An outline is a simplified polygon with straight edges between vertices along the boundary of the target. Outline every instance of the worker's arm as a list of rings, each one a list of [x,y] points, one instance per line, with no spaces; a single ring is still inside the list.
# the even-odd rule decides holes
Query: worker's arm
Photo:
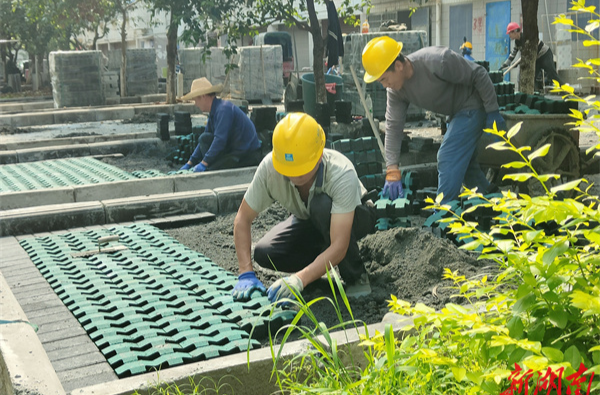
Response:
[[[251,254],[251,225],[258,213],[249,206],[243,198],[234,221],[234,243],[239,266],[239,274],[241,274],[253,270]]]
[[[385,138],[385,152],[387,169],[398,169],[400,162],[400,154],[404,133],[404,129],[407,111],[409,103],[401,98],[399,92],[395,91],[391,89],[387,89],[387,96]]]
[[[232,294],[235,301],[246,301],[250,299],[253,292],[258,291],[264,294],[267,290],[262,283],[256,276],[253,270],[251,254],[251,224],[258,214],[247,203],[243,199],[234,222],[234,242],[238,259],[239,271],[238,281],[234,288]]]
[[[505,60],[501,66],[500,69],[501,70],[508,68],[511,64],[520,50],[515,41],[515,45],[511,51],[510,55],[509,55],[508,59]]]

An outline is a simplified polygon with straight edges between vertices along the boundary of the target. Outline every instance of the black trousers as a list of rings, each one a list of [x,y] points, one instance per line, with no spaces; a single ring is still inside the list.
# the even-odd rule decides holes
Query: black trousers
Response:
[[[312,263],[317,256],[330,246],[330,227],[332,199],[327,195],[322,193],[313,197],[311,202],[310,219],[302,221],[293,215],[273,228],[256,244],[254,252],[254,260],[262,267],[283,272],[297,272]],[[366,271],[363,262],[361,261],[357,241],[366,235],[374,232],[376,219],[375,210],[365,205],[360,205],[356,207],[349,246],[346,255],[338,266],[342,279],[347,283],[353,283]]]
[[[556,70],[554,63],[552,50],[548,48],[548,51],[538,59],[536,60],[535,67],[535,72],[536,88],[541,89],[546,82],[542,80],[542,69],[545,73],[545,78],[550,84],[553,80],[557,80],[562,86],[562,82],[559,77]],[[541,86],[538,84],[542,84]]]
[[[263,157],[261,149],[259,147],[258,149],[250,152],[226,152],[221,154],[208,168],[208,170],[217,170],[228,169],[251,166],[255,166],[259,164]],[[199,138],[199,143],[201,151],[203,155],[208,151],[214,139],[214,134],[204,131]]]

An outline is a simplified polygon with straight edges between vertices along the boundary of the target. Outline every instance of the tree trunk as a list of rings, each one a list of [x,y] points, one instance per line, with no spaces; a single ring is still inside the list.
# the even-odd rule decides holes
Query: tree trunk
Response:
[[[176,104],[176,88],[177,84],[175,70],[175,65],[177,54],[177,35],[178,25],[172,9],[171,14],[169,27],[167,33],[167,64],[168,68],[167,73],[167,83],[166,90],[167,94],[166,101],[167,104]]]
[[[538,50],[537,50],[539,38],[537,15],[539,0],[522,1],[523,27],[521,39],[524,43],[521,52],[519,90],[524,93],[533,94],[534,90],[535,76],[535,66]]]
[[[318,103],[327,103],[327,96],[325,86],[325,76],[323,67],[324,47],[321,29],[321,25],[317,17],[314,5],[314,0],[307,0],[307,6],[310,24],[310,31],[312,35],[313,43],[313,70],[315,83],[316,101]]]
[[[120,82],[120,97],[127,97],[127,87],[126,80],[127,72],[126,74],[127,64],[127,58],[126,54],[127,46],[126,36],[127,34],[126,30],[127,12],[124,4],[123,6],[122,13],[121,36],[121,59]]]

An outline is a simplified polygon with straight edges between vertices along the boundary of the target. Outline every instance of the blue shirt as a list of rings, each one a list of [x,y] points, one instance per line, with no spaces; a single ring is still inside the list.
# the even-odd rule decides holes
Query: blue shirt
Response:
[[[256,131],[255,126],[245,113],[231,102],[215,98],[212,104],[205,132],[214,134],[214,139],[210,147],[203,157],[200,149],[200,145],[197,146],[191,158],[192,163],[197,163],[203,160],[210,166],[220,155],[227,154],[242,154],[246,152],[254,151],[260,148],[260,143]]]

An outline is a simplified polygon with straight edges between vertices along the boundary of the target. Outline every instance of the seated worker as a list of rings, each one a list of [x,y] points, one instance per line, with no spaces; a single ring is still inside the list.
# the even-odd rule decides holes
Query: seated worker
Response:
[[[262,157],[259,139],[254,125],[247,115],[231,102],[222,100],[215,96],[222,91],[222,84],[214,86],[205,78],[193,80],[190,92],[180,99],[185,100],[194,99],[195,104],[201,111],[209,113],[208,120],[204,133],[200,136],[198,145],[187,163],[182,166],[180,170],[186,170],[193,168],[193,172],[203,172],[209,170],[216,170],[258,165]]]
[[[321,126],[309,115],[302,113],[290,113],[278,123],[273,134],[273,151],[262,160],[243,199],[234,222],[234,240],[239,266],[239,280],[233,291],[234,300],[247,301],[255,290],[266,292],[270,301],[274,302],[292,296],[289,287],[300,293],[307,285],[320,278],[337,265],[341,276],[348,287],[346,291],[349,296],[358,296],[370,293],[370,287],[365,267],[360,258],[357,240],[374,231],[376,218],[374,207],[360,202],[366,192],[358,177],[352,162],[338,151],[325,149],[325,135]],[[292,274],[276,281],[267,291],[253,270],[251,251],[251,225],[258,214],[276,201],[291,212],[291,216],[271,229],[254,247],[254,260],[262,267]]]
[[[443,193],[442,204],[457,199],[463,183],[470,188],[477,187],[480,193],[489,193],[490,184],[487,180],[477,161],[477,146],[484,128],[492,128],[496,122],[498,130],[506,130],[506,124],[500,113],[495,89],[486,70],[475,62],[468,61],[456,52],[443,47],[426,47],[405,56],[401,52],[403,44],[387,36],[380,36],[369,41],[363,50],[362,61],[365,72],[364,81],[368,83],[379,81],[387,90],[386,130],[385,137],[386,176],[383,193],[393,200],[403,196],[400,166],[400,155],[408,106],[412,103],[421,108],[451,117],[437,155],[438,179],[438,195]]]
[[[466,36],[465,38],[464,36],[463,43],[460,48],[462,54],[464,58],[470,61],[475,61],[475,60],[472,56],[472,45],[469,41],[468,42]]]
[[[563,83],[559,77],[555,68],[552,49],[541,40],[538,41],[538,50],[537,59],[535,63],[535,73],[536,89],[542,89],[546,81],[542,81],[542,70],[544,70],[549,81],[557,80],[562,85]],[[521,28],[517,23],[512,22],[508,24],[506,33],[509,35],[510,39],[515,41],[515,45],[508,58],[500,67],[500,71],[504,71],[511,65],[517,54],[521,49],[524,43],[524,42],[521,38],[522,33]]]

